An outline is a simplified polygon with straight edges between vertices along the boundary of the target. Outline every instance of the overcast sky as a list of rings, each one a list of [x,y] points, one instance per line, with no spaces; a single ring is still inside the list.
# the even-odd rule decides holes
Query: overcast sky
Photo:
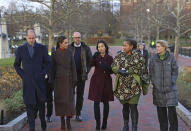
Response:
[[[22,2],[26,0],[0,0],[0,8],[2,6],[7,8],[10,2],[12,1],[17,3],[18,6],[19,4],[20,3],[24,3]],[[41,6],[37,6],[40,4],[35,3],[37,4],[31,3],[30,2],[31,6],[39,7]],[[114,5],[114,10],[120,10],[119,9],[119,7],[115,7]],[[119,0],[112,0],[113,2],[116,1],[121,1]],[[98,1],[96,0],[91,0],[94,1]],[[29,3],[26,4],[29,5]],[[115,9],[115,8],[116,8],[117,9]]]
[[[11,0],[0,0],[0,8],[2,6],[7,7],[8,5]]]
[[[0,7],[3,6],[7,8],[8,7],[10,2],[12,1],[16,3],[16,5],[20,5],[22,3],[26,4],[27,3],[28,6],[31,6],[29,5],[39,7],[38,5],[40,5],[38,3],[30,2],[30,5],[29,2],[25,2],[27,0],[0,0]]]
[[[28,0],[0,0],[0,10],[2,6],[6,8],[8,8],[10,2],[13,2],[17,4],[15,5],[19,8],[18,9],[21,7],[19,6],[23,4],[26,5],[30,8],[31,6],[31,10],[32,9],[36,10],[35,9],[34,7],[39,8],[41,8],[40,4],[39,4],[35,2],[24,2]]]

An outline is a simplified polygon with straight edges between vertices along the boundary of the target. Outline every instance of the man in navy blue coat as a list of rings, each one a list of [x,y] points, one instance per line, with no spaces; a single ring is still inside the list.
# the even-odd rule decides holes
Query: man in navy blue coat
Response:
[[[17,49],[16,56],[14,64],[16,71],[22,79],[23,89],[23,95],[24,103],[26,106],[27,115],[29,123],[29,131],[35,131],[35,117],[37,116],[37,112],[39,111],[39,115],[41,122],[41,127],[43,131],[47,130],[46,129],[45,110],[46,93],[45,78],[45,74],[47,74],[49,70],[50,66],[50,60],[47,49],[44,45],[38,44],[35,40],[35,34],[33,30],[29,30],[28,29],[26,38],[27,42],[25,43]]]

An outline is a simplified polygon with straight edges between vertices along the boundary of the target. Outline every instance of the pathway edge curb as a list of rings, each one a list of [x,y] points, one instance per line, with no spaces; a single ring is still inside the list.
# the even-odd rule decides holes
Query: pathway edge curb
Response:
[[[191,129],[191,112],[186,109],[181,103],[178,103],[178,105],[176,109],[177,109],[177,113],[180,118],[184,121],[187,126]]]
[[[19,116],[5,125],[0,125],[0,131],[20,131],[27,122],[27,115],[25,111],[24,113],[23,113]]]

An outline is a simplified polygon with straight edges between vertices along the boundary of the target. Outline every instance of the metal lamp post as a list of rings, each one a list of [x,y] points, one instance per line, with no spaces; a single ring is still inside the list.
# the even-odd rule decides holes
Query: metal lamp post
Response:
[[[151,36],[150,29],[150,16],[149,18],[150,9],[148,9],[150,8],[146,9],[147,15],[148,27],[148,41],[149,45],[151,41],[151,37],[150,34]]]

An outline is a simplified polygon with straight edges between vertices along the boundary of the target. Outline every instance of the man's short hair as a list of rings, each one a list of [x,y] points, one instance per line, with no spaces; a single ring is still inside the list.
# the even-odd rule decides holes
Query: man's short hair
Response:
[[[26,36],[28,36],[29,32],[35,33],[34,34],[36,37],[35,31],[32,29],[28,29],[26,32]]]
[[[80,35],[81,38],[81,36],[80,32],[74,32],[72,37],[74,38],[75,33],[76,34]]]

